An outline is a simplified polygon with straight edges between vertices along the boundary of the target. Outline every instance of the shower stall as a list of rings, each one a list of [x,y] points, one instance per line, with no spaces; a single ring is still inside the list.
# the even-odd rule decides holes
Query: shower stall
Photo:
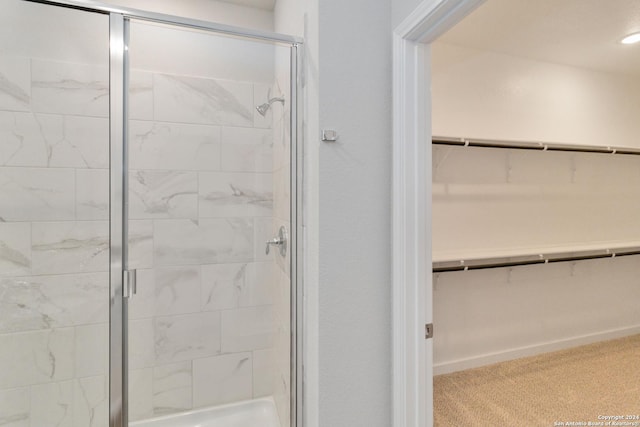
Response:
[[[301,39],[84,1],[1,0],[0,23],[0,427],[236,426],[301,427],[301,258],[300,254],[302,153],[299,144],[299,66]]]

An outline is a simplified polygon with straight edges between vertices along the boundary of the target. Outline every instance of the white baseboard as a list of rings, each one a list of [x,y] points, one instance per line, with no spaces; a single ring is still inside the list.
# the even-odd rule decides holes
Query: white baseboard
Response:
[[[433,371],[435,376],[483,366],[491,364],[515,359],[569,348],[623,337],[640,333],[640,325],[629,327],[611,330],[553,341],[492,353],[484,354],[468,358],[454,360],[446,362],[434,363]]]

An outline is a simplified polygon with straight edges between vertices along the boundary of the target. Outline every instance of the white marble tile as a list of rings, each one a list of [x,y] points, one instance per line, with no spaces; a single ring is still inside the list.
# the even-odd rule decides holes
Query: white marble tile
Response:
[[[46,139],[48,159],[47,166],[54,167],[97,168],[105,169],[109,167],[109,122],[107,118],[86,117],[78,116],[64,116],[63,137],[59,140],[52,140],[50,136]],[[38,115],[38,120],[42,122],[54,120],[57,116]],[[49,136],[51,131],[44,135]]]
[[[248,307],[272,304],[275,298],[273,290],[274,271],[275,265],[270,262],[258,262],[249,264],[248,275],[250,286],[246,287],[241,294],[239,301],[239,307]]]
[[[281,123],[272,131],[273,145],[273,171],[277,170],[291,163],[291,144],[290,129],[288,124]]]
[[[276,408],[281,425],[286,426],[290,426],[290,393],[287,385],[284,381],[278,382],[276,380],[276,385],[280,385],[280,390],[276,389],[275,393],[273,397],[275,402]]]
[[[257,350],[253,352],[253,398],[257,398],[262,397],[274,395],[274,384],[276,376],[275,354],[273,349],[265,349],[261,350]]]
[[[79,220],[109,220],[109,189],[110,183],[109,170],[105,169],[76,169],[76,218]]]
[[[273,263],[267,262],[241,263],[205,265],[201,266],[202,278],[202,309],[208,311],[229,309],[252,306],[272,304],[273,299],[271,282],[273,273]]]
[[[223,127],[221,133],[221,169],[225,171],[242,172],[271,172],[273,169],[273,141],[272,132],[267,129],[248,128],[236,127]]]
[[[129,327],[129,363],[130,369],[139,369],[153,366],[155,362],[154,347],[154,325],[152,319],[130,320]]]
[[[152,268],[154,264],[154,231],[153,222],[149,220],[130,220],[128,232],[129,236],[129,269],[145,269]]]
[[[0,390],[0,426],[5,427],[30,427],[30,394],[28,388],[18,388],[20,389]]]
[[[278,251],[271,252],[271,255],[270,255],[282,272],[288,277],[290,275],[291,263],[291,249],[289,246],[283,258]],[[279,231],[280,226],[284,226],[287,230],[291,230],[291,226],[288,222],[284,222],[278,219],[274,219],[274,235],[278,234],[278,229]]]
[[[15,332],[104,322],[108,322],[109,288],[109,278],[108,273],[92,273],[86,274],[20,277],[0,279],[0,332]]]
[[[13,168],[0,167],[0,198],[3,202],[0,206],[0,221],[36,221],[59,220],[73,220],[75,216],[75,175],[73,170],[67,169]]]
[[[275,251],[271,247],[270,254],[266,254],[266,242],[278,235],[277,231],[274,225],[273,219],[268,217],[256,217],[254,220],[254,261],[268,261],[273,262],[275,256],[277,251]]]
[[[32,223],[32,269],[34,274],[58,274],[84,272],[109,271],[109,224],[105,221],[83,221],[73,222],[52,222]]]
[[[78,326],[75,329],[75,377],[87,377],[107,374],[109,369],[108,361],[109,349],[109,325],[106,323]]]
[[[73,327],[60,329],[8,334],[0,334],[0,366],[12,368],[0,370],[0,389],[3,389],[72,379],[74,368],[73,364],[74,332]]]
[[[165,363],[189,360],[219,354],[220,350],[220,313],[216,312],[203,313],[175,316],[159,317],[154,320],[154,331],[156,363]]]
[[[247,83],[163,74],[154,74],[154,106],[155,120],[160,121],[222,125],[245,126],[251,127],[253,123],[253,84]]]
[[[129,371],[129,416],[131,421],[134,421],[151,418],[153,415],[153,371],[151,367],[144,369],[134,369]]]
[[[291,161],[290,157],[291,129],[290,102],[285,102],[285,105],[279,104],[274,108],[273,131],[272,135],[273,141],[273,161],[274,171],[280,168]],[[285,99],[289,100],[291,96],[287,93],[283,95]]]
[[[290,308],[291,286],[290,278],[280,269],[276,267],[274,270],[274,276],[272,285],[272,289],[274,301],[274,317],[278,328],[283,324],[289,326],[290,318],[289,312]]]
[[[192,398],[192,384],[193,380],[192,371],[192,362],[189,361],[172,364],[162,365],[154,367],[153,372],[153,409],[154,415],[159,416],[188,410],[193,407]]]
[[[55,115],[33,114],[29,112],[18,112],[0,111],[0,137],[2,141],[0,145],[0,164],[7,166],[38,167],[44,167],[48,166],[51,153],[50,149],[59,141],[63,140],[64,130],[64,117]]]
[[[30,78],[31,74],[30,65],[30,59],[21,57],[8,57],[6,56],[0,59],[0,109],[12,111],[29,111],[31,98],[31,85]]]
[[[197,221],[185,220],[158,220],[154,221],[155,235],[155,260],[158,265],[177,265],[251,261],[253,253],[253,219],[229,218],[227,219],[201,219]]]
[[[275,217],[281,220],[290,221],[291,209],[290,194],[291,192],[290,187],[291,183],[290,176],[290,172],[288,166],[286,166],[273,173],[273,178],[274,216]]]
[[[193,397],[194,407],[200,407],[220,404],[249,399],[252,397],[252,357],[250,352],[231,354],[202,359],[194,360],[193,365],[194,382],[193,387]]]
[[[208,171],[220,169],[220,127],[216,126],[196,125],[131,120],[129,123],[130,127],[130,146],[129,150],[130,160],[129,166],[133,169],[158,170]]]
[[[107,117],[109,113],[109,84],[108,66],[94,66],[82,64],[58,62],[33,59],[31,63],[32,79],[32,107],[34,111],[50,113]]]
[[[39,385],[35,385],[31,387],[31,411],[30,418],[32,426],[47,427],[73,427],[74,381],[66,381]]]
[[[186,314],[200,311],[201,286],[200,281],[200,267],[169,267],[156,269],[155,276],[155,290],[156,294],[155,311],[156,315]]]
[[[7,166],[40,167],[109,168],[109,136],[108,119],[104,118],[11,112],[0,111],[0,134],[4,142],[0,148],[0,163]]]
[[[222,312],[222,353],[246,351],[269,348],[273,345],[274,331],[274,319],[272,306],[262,306],[229,310]]]
[[[273,208],[273,188],[272,175],[268,173],[238,173],[216,172],[199,172],[199,217],[240,217],[271,216]]]
[[[222,264],[204,265],[201,267],[202,277],[202,309],[206,311],[222,310],[227,309],[238,308],[240,298],[243,288],[252,285],[249,283],[248,266],[251,263],[234,263],[230,264]]]
[[[82,378],[74,381],[74,409],[73,414],[74,422],[74,426],[99,427],[108,427],[109,423],[109,384],[106,376],[98,376],[94,377]]]
[[[31,271],[31,225],[28,223],[0,223],[0,276],[10,276],[29,275]]]
[[[153,120],[153,74],[142,70],[131,70],[129,77],[129,118],[139,120]]]
[[[198,176],[196,172],[191,172],[136,170],[131,170],[129,178],[129,217],[133,219],[174,218],[198,218]]]
[[[290,337],[289,333],[281,333],[278,337],[274,346],[273,373],[273,396],[281,420],[288,419],[290,395],[290,366],[291,361],[290,356]]]
[[[155,313],[155,301],[156,297],[155,284],[155,270],[151,269],[137,269],[137,290],[135,295],[130,299],[128,304],[129,310],[129,319],[141,319],[153,317]]]

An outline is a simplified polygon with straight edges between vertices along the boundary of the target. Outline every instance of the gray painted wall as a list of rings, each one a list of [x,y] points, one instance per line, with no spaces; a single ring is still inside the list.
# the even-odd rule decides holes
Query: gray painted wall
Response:
[[[319,127],[338,130],[340,137],[339,143],[320,143],[319,154],[319,425],[323,427],[389,427],[391,423],[391,223],[391,76],[391,0],[322,0],[319,4]]]
[[[392,10],[392,28],[396,27],[424,0],[392,0],[393,7]]]

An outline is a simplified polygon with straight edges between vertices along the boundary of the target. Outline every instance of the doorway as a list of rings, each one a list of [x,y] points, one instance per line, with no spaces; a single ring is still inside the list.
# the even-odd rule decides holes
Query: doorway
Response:
[[[405,236],[397,241],[404,243],[408,242],[425,251],[430,250],[430,245],[422,244],[430,239],[430,232],[418,233],[418,238],[407,237],[409,233],[414,233],[422,227],[428,231],[428,227],[420,219],[416,219],[416,212],[421,202],[414,199],[421,200],[424,194],[430,194],[431,189],[419,183],[426,176],[420,176],[420,172],[412,160],[417,154],[420,159],[419,164],[427,164],[428,171],[426,177],[429,182],[431,181],[431,167],[430,148],[428,153],[420,151],[422,147],[430,145],[431,139],[431,123],[421,126],[426,117],[431,117],[431,111],[429,87],[421,86],[421,81],[430,81],[431,77],[434,50],[432,43],[445,32],[451,28],[482,2],[442,2],[435,6],[419,8],[415,10],[412,17],[405,22],[406,26],[397,29],[397,37],[396,51],[398,55],[396,63],[397,70],[396,79],[396,93],[401,94],[397,97],[399,101],[396,106],[396,141],[400,142],[396,145],[398,162],[397,172],[397,194],[403,196],[396,199],[395,205],[407,208],[398,214],[398,222],[399,230],[404,230]],[[396,285],[398,299],[401,303],[400,308],[406,308],[413,316],[397,317],[398,322],[404,322],[403,328],[396,331],[398,335],[405,333],[407,342],[411,336],[419,351],[421,342],[416,342],[416,338],[422,331],[415,329],[415,325],[421,327],[426,323],[432,323],[432,301],[428,299],[432,292],[432,284],[429,279],[430,275],[426,268],[422,270],[420,262],[425,259],[418,257],[412,260],[412,255],[407,251],[408,261],[401,261],[399,271],[406,273],[421,271],[422,280],[416,280],[414,276],[408,276],[411,280],[404,282],[410,284],[407,288],[398,281]],[[631,169],[628,164],[631,160],[624,160],[620,157],[601,157],[602,153],[612,154],[621,153],[632,154],[637,150],[628,143],[629,138],[623,138],[614,143],[598,144],[587,138],[577,138],[582,141],[573,140],[569,141],[562,138],[555,138],[555,141],[561,144],[549,144],[545,145],[546,141],[542,138],[543,143],[540,150],[551,151],[564,149],[555,145],[571,144],[567,149],[577,151],[584,154],[564,156],[568,158],[573,156],[576,164],[580,164],[578,169],[591,161],[586,159],[596,157],[611,164],[627,164],[622,168],[614,167],[615,175]],[[607,314],[605,321],[599,323],[593,316],[587,323],[590,329],[585,336],[573,337],[584,342],[588,342],[601,332],[610,336],[620,333],[625,334],[637,328],[633,324],[619,325],[612,321],[613,327],[608,327],[609,317]],[[405,349],[409,348],[408,352],[399,354],[398,360],[401,360],[409,366],[429,370],[433,361],[429,341],[425,347],[424,358],[420,357],[413,351],[416,347],[405,345]],[[635,245],[627,245],[623,243],[609,249],[608,246],[600,247],[586,247],[581,249],[593,251],[592,253],[581,255],[596,257],[611,257],[619,250],[620,254],[631,255],[638,252],[634,250]],[[461,145],[486,144],[490,141],[505,143],[504,139],[515,139],[511,137],[499,137],[495,135],[479,137],[482,141],[472,139],[476,135],[459,135],[462,139],[452,138],[445,142],[449,144],[454,139],[456,144],[462,141]],[[410,302],[421,296],[416,290],[426,289],[426,296],[420,301],[426,301],[426,312],[422,313]],[[578,262],[578,270],[583,267],[587,270],[593,265],[597,264],[602,266],[610,261],[590,261]],[[455,265],[439,266],[448,269],[463,269],[473,267],[469,265],[460,265],[461,258],[456,258]],[[426,376],[425,394],[432,390],[429,381],[433,374],[429,373]],[[578,130],[574,136],[583,135],[592,123],[587,123],[587,125]],[[553,263],[553,258],[543,254],[542,262]],[[550,131],[559,129],[552,126],[547,128],[539,127],[540,132]],[[474,331],[466,330],[481,342],[488,343],[480,336],[475,335]],[[575,144],[583,144],[588,139],[587,145],[592,145],[588,149],[580,148]],[[607,223],[613,227],[623,224],[622,221],[612,221]],[[617,264],[621,265],[625,263],[630,264],[629,258],[617,260]],[[433,329],[437,338],[439,329],[437,319]],[[602,231],[605,227],[591,228],[588,232]],[[431,214],[429,202],[423,202],[427,212]],[[463,366],[468,360],[464,359],[465,355],[456,362],[463,362],[458,365]],[[598,171],[599,166],[591,169],[590,177]],[[520,130],[523,126],[515,126],[515,122],[508,120],[507,124],[511,124]],[[567,287],[564,291],[569,295],[577,289],[585,286],[574,287],[574,291],[569,292]],[[464,104],[465,108],[469,105],[466,98],[464,100],[456,99]],[[557,156],[549,160],[553,163],[562,154],[553,154]],[[479,94],[474,101],[487,99]],[[471,121],[463,120],[463,126],[469,125]],[[513,322],[503,322],[504,327],[508,327]],[[553,342],[549,348],[553,349],[559,342]],[[443,156],[450,150],[444,149],[440,152]],[[543,326],[548,319],[544,318],[539,324]],[[616,45],[618,40],[612,39],[609,43]],[[412,171],[406,171],[405,166],[416,169]],[[584,294],[580,294],[579,301],[584,301]],[[430,223],[431,218],[427,215],[424,220]],[[409,92],[418,92],[419,96],[413,96]],[[476,325],[481,328],[484,323],[479,321]],[[545,328],[533,328],[537,333]],[[427,396],[426,402],[432,402],[431,396]],[[594,139],[596,133],[591,132],[589,136]],[[607,274],[605,272],[607,268],[600,270],[600,274]],[[572,113],[580,112],[580,108],[575,108]],[[553,114],[553,110],[549,109],[545,114]],[[528,262],[539,262],[539,260],[528,259]],[[420,360],[426,360],[425,365],[420,365]],[[601,154],[588,154],[590,150]],[[412,327],[408,318],[415,321]],[[622,128],[618,126],[615,132],[620,132]],[[408,379],[404,385],[412,385]],[[618,119],[627,116],[618,114]],[[598,292],[607,292],[600,287]],[[416,402],[415,407],[420,407],[420,402]],[[632,290],[624,295],[634,294]],[[469,346],[464,346],[465,351],[469,350]],[[431,258],[427,266],[431,268]],[[619,272],[619,268],[609,270]],[[580,321],[575,324],[580,329]],[[463,292],[457,295],[470,295]],[[444,334],[449,331],[440,329]],[[487,356],[496,356],[487,352]],[[455,363],[449,365],[446,369],[452,367]],[[616,108],[627,104],[621,103]],[[612,281],[610,274],[607,281]],[[573,90],[576,86],[568,86]],[[547,178],[552,174],[549,170]],[[474,288],[474,292],[482,293]],[[601,164],[600,160],[593,163]],[[555,109],[560,104],[554,104]],[[411,283],[418,283],[415,287]],[[495,103],[490,106],[495,108]],[[464,226],[469,226],[468,221]],[[407,329],[412,335],[407,334]],[[603,107],[602,103],[597,107]],[[471,148],[469,150],[481,150]],[[514,160],[517,156],[511,156]],[[509,277],[505,282],[509,283]],[[544,291],[539,295],[545,295]],[[630,313],[629,309],[623,309]],[[403,313],[399,309],[397,313]],[[628,315],[627,320],[632,319]],[[539,252],[536,257],[540,258]],[[425,102],[422,97],[427,98]],[[501,146],[498,150],[505,148]],[[444,364],[438,367],[443,368]],[[632,268],[627,265],[627,269]],[[429,413],[429,408],[425,411]],[[426,417],[428,422],[430,417]],[[633,31],[632,27],[629,32]],[[439,54],[443,52],[435,52]],[[442,260],[451,261],[446,259]]]

